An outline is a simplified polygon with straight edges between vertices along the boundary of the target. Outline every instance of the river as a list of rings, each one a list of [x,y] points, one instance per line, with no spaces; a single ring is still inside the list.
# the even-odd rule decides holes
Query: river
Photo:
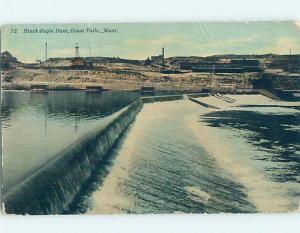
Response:
[[[104,122],[115,112],[126,106],[138,98],[138,93],[134,93],[110,91],[99,93],[89,93],[82,91],[70,91],[66,92],[56,91],[52,91],[48,93],[35,93],[24,91],[4,91],[2,94],[2,106],[1,110],[3,141],[3,185],[4,192],[8,191],[14,186],[19,183],[40,167],[56,156],[61,151],[77,139],[95,127]]]
[[[108,153],[107,160],[100,164],[72,202],[67,213],[105,214],[128,213],[142,214],[157,213],[227,213],[282,212],[299,211],[300,189],[300,130],[299,126],[300,114],[300,103],[275,101],[260,95],[227,95],[219,96],[198,97],[199,101],[217,107],[213,109],[204,107],[187,99],[150,103],[145,103],[141,111]],[[25,92],[4,92],[2,98],[2,109],[4,181],[4,191],[9,189],[21,181],[32,172],[55,157],[62,149],[68,146],[94,128],[109,120],[116,112],[138,98],[140,94],[124,92],[87,93],[83,92],[51,92],[44,94]]]

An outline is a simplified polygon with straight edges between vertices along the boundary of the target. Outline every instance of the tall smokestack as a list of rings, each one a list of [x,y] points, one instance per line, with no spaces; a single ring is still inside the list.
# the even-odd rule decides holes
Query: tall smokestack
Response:
[[[45,44],[45,62],[47,59],[47,41]]]
[[[162,57],[164,60],[164,47],[162,47]]]
[[[76,58],[80,57],[79,52],[79,47],[78,43],[76,43],[75,50],[75,56]]]

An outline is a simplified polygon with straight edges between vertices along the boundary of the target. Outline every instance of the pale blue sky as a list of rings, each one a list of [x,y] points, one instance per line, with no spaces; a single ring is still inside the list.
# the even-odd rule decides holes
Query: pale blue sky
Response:
[[[270,53],[287,54],[291,48],[292,53],[300,53],[300,22],[284,21],[286,22],[229,22],[225,23],[215,22],[189,23],[149,23],[127,24],[67,24],[61,25],[57,24],[39,25],[8,25],[2,28],[2,51],[7,50],[23,62],[30,62],[40,59],[44,59],[44,43],[48,42],[48,57],[70,57],[74,56],[74,48],[76,41],[80,45],[80,56],[110,56],[135,59],[145,59],[149,56],[160,53],[161,47],[165,47],[165,53],[167,57],[174,56],[204,56],[216,54],[226,54],[230,53],[241,54],[259,54]],[[106,28],[117,29],[117,33],[61,33],[43,34],[39,33],[23,34],[25,28],[36,29],[66,29],[71,30],[72,28],[85,30],[87,27],[94,28]],[[18,33],[11,33],[12,28],[18,29]]]

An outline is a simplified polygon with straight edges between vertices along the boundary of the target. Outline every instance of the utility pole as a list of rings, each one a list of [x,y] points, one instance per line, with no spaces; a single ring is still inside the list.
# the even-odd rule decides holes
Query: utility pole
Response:
[[[45,44],[45,62],[47,59],[47,41]]]
[[[291,49],[289,50],[290,54],[289,52],[288,66],[288,71],[291,72],[291,57],[292,53]]]

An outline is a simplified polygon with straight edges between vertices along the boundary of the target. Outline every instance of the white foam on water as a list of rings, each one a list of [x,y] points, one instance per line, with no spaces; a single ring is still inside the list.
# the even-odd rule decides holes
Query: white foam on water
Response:
[[[195,114],[186,118],[186,125],[197,138],[211,156],[213,156],[218,164],[230,174],[246,188],[249,199],[250,199],[260,212],[285,212],[295,210],[295,200],[289,197],[290,190],[295,190],[300,191],[299,184],[291,182],[281,183],[268,180],[263,173],[263,166],[267,162],[263,161],[256,162],[252,158],[258,153],[266,153],[268,152],[255,151],[255,148],[248,144],[243,136],[234,134],[234,131],[230,130],[207,126],[205,122],[199,122],[199,116]],[[218,110],[206,110],[206,112],[213,111],[220,111]]]
[[[155,122],[157,118],[169,121],[175,116],[181,115],[184,125],[206,150],[227,173],[231,174],[232,179],[240,183],[244,186],[249,199],[257,208],[258,212],[280,212],[295,211],[298,207],[299,200],[295,200],[288,195],[290,191],[300,191],[299,184],[291,182],[281,183],[268,180],[263,173],[264,167],[267,161],[254,161],[254,158],[257,153],[270,153],[268,152],[256,151],[255,148],[247,143],[243,134],[238,135],[230,129],[224,129],[208,126],[203,122],[199,122],[199,114],[203,114],[212,111],[220,111],[204,108],[188,100],[182,100],[166,103],[160,103],[146,104],[138,116],[122,145],[120,149],[109,174],[108,174],[99,190],[94,193],[92,197],[94,206],[87,214],[100,214],[124,213],[134,209],[135,201],[135,194],[128,195],[122,188],[122,182],[130,173],[131,169],[139,158],[135,156],[135,150],[145,137],[151,124],[147,125],[147,122]],[[213,198],[210,194],[205,192],[198,187],[188,186],[185,189],[193,200],[203,203],[207,203]],[[261,96],[257,98],[273,101],[265,97]],[[237,95],[231,97],[237,99]],[[157,121],[158,124],[164,121]]]
[[[286,130],[288,130],[298,132],[300,131],[300,125],[296,126],[298,125],[289,125],[284,124],[280,125],[286,127],[285,131]]]
[[[122,151],[124,152],[118,156],[114,162],[112,168],[104,181],[102,185],[97,191],[93,193],[92,198],[92,209],[86,213],[89,214],[118,214],[127,213],[127,210],[131,209],[132,200],[130,200],[128,196],[124,196],[120,186],[120,182],[122,178],[127,176],[130,169],[131,163],[131,152],[130,148],[134,148],[134,145],[137,135],[131,135],[126,142],[127,143],[123,146],[127,149]]]
[[[210,200],[211,196],[210,194],[204,191],[197,187],[190,187],[190,186],[185,188],[188,193],[189,193],[191,198],[195,201],[200,202],[206,204]]]
[[[132,168],[140,158],[138,153],[136,151],[139,146],[144,146],[142,141],[145,137],[150,129],[152,124],[157,124],[154,122],[168,121],[176,114],[186,114],[187,111],[198,109],[198,106],[188,101],[174,101],[170,102],[164,102],[145,104],[142,110],[137,116],[130,129],[118,152],[118,155],[115,159],[111,169],[98,191],[94,192],[92,195],[92,209],[86,214],[107,214],[126,213],[134,210],[136,198],[134,193],[127,194],[125,190],[122,189],[124,180],[128,179]],[[139,190],[135,191],[139,193]]]

